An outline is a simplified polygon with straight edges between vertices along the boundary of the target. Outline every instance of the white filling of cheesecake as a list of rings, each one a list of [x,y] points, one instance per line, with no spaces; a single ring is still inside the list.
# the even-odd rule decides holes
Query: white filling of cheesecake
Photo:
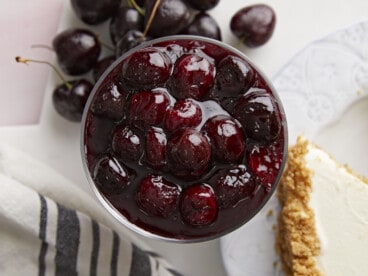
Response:
[[[321,150],[312,146],[308,146],[308,152],[305,157],[307,167],[311,170],[312,190],[310,197],[310,208],[315,212],[316,228],[321,244],[321,253],[317,260],[318,267],[323,274],[328,276],[347,275],[368,275],[368,184],[364,183],[361,179],[349,173],[344,167],[339,165],[327,154]]]

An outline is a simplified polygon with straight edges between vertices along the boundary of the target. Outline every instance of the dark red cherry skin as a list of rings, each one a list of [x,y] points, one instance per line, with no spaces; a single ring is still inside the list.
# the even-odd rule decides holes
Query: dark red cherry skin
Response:
[[[101,46],[96,35],[92,32],[86,29],[77,29],[68,29],[63,31],[55,36],[52,43],[54,49],[57,56],[58,63],[63,72],[69,75],[80,75],[89,72],[97,62],[101,51]]]
[[[254,81],[254,71],[250,65],[245,61],[235,56],[229,55],[221,60],[217,66],[216,79],[216,88],[214,93],[221,98],[231,97],[235,97],[240,95],[244,93],[250,88]]]
[[[127,99],[126,98],[127,96],[121,88],[121,87],[114,82],[110,80],[103,83],[99,89],[99,93],[97,94],[96,99],[93,103],[91,107],[92,112],[97,115],[101,116],[117,121],[121,120],[125,114],[124,115],[124,110]]]
[[[268,189],[268,190],[272,188],[272,184],[275,183],[276,178],[279,172],[281,165],[283,152],[280,145],[276,143],[269,146],[255,145],[251,148],[247,154],[247,161],[249,168],[257,177],[258,181]]]
[[[191,127],[196,127],[201,123],[202,119],[202,112],[200,106],[191,99],[184,99],[176,102],[173,107],[168,109],[165,116],[165,129],[170,132],[174,131],[180,128]]]
[[[127,85],[135,88],[136,89],[150,89],[158,87],[163,84],[169,79],[171,72],[171,62],[168,56],[164,53],[154,48],[149,47],[137,51],[130,55],[122,67],[122,76],[123,80]]]
[[[139,185],[136,197],[136,200],[141,210],[147,214],[153,216],[163,217],[167,217],[175,211],[177,207],[180,193],[182,188],[168,181],[161,176],[155,175],[149,175],[143,179]]]
[[[90,161],[97,158],[102,154],[100,153],[106,152],[110,146],[111,140],[111,136],[115,127],[115,125],[113,121],[105,117],[100,116],[96,116],[92,121],[90,118],[86,118],[86,132],[90,137],[88,141],[88,145],[86,145],[85,149],[88,154],[89,168],[94,166],[95,161]]]
[[[186,2],[193,8],[202,11],[208,10],[213,8],[218,4],[220,0],[188,0],[184,1]]]
[[[128,126],[123,124],[116,127],[113,133],[111,145],[114,152],[118,158],[122,160],[133,161],[137,161],[141,158],[143,151],[143,146],[140,137]]]
[[[230,208],[234,207],[241,201],[251,197],[255,190],[256,186],[256,182],[254,178],[249,170],[244,164],[239,164],[241,165],[236,165],[227,169],[222,170],[217,174],[217,178],[214,184],[214,188],[219,208]]]
[[[245,146],[245,138],[242,130],[238,123],[233,119],[226,115],[217,115],[209,119],[208,119],[204,126],[204,130],[207,134],[210,139],[212,146],[213,154],[215,159],[220,162],[227,163],[232,163],[239,162],[242,158],[244,154]]]
[[[278,114],[279,114],[274,101],[265,91],[256,91],[249,93],[247,93],[239,99],[235,105],[234,112],[235,117],[243,126],[247,137],[249,137],[262,143],[267,143],[277,138],[281,131],[281,119]]]
[[[85,23],[91,25],[95,25],[103,22],[110,18],[115,12],[119,6],[121,1],[119,0],[92,0],[94,1],[86,0],[71,0],[71,4],[74,11],[78,18],[82,20]]]
[[[96,83],[98,80],[106,70],[116,59],[114,55],[110,55],[103,58],[98,61],[93,68],[92,73],[93,78]]]
[[[171,136],[168,142],[167,153],[168,163],[173,174],[183,179],[189,180],[194,179],[206,172],[209,166],[211,159],[211,146],[207,138],[200,132],[194,129],[181,129]]]
[[[145,139],[145,154],[148,165],[155,169],[161,169],[166,163],[166,154],[167,138],[165,132],[161,128],[155,127],[151,127],[147,132]]]
[[[109,25],[109,29],[111,40],[115,45],[119,39],[123,37],[129,30],[137,30],[142,31],[144,26],[144,19],[142,15],[135,9],[130,7],[124,6],[120,6],[114,14],[111,19]]]
[[[133,177],[132,173],[127,171],[127,169],[115,158],[109,155],[106,155],[100,159],[96,165],[94,173],[94,180],[98,188],[103,192],[110,195],[117,194],[121,194],[129,186],[131,182],[131,178]]]
[[[255,4],[241,9],[235,13],[231,19],[230,26],[231,30],[237,38],[238,37],[247,47],[257,47],[262,45],[266,43],[271,37],[274,31],[275,26],[276,22],[276,16],[274,10],[270,6],[263,4]]]
[[[220,41],[222,40],[221,31],[215,19],[208,14],[206,13],[198,13],[190,23],[189,25],[184,28],[181,32],[183,34],[202,36],[219,40]]]
[[[176,61],[170,83],[171,89],[171,93],[178,99],[191,98],[199,100],[205,97],[209,92],[214,83],[214,78],[215,72],[214,65],[206,58],[197,54],[185,54]]]
[[[142,32],[138,30],[134,29],[130,30],[122,37],[117,41],[115,49],[115,54],[116,58],[120,57],[123,54],[129,50],[141,44],[146,41],[151,39],[150,37],[146,36],[144,36]]]
[[[56,110],[61,116],[70,121],[77,122],[81,121],[82,115],[88,98],[93,88],[93,84],[87,80],[83,79],[78,80],[70,81],[71,88],[64,84],[57,86],[53,92],[52,97],[53,104]]]
[[[161,0],[158,8],[148,32],[149,35],[153,37],[159,37],[177,34],[189,23],[190,17],[190,13],[188,8],[186,4],[181,0]],[[146,25],[151,15],[156,0],[146,0],[145,5],[146,9],[145,18],[145,25]]]
[[[129,119],[131,124],[136,127],[142,130],[145,130],[152,126],[157,126],[163,121],[165,114],[167,108],[169,104],[169,98],[163,91],[157,90],[155,92],[149,91],[142,91],[135,94],[131,97],[130,105],[129,110]]]
[[[214,222],[217,216],[218,212],[218,208],[217,203],[214,192],[211,186],[204,184],[196,184],[189,187],[185,190],[183,192],[180,203],[180,210],[183,220],[188,224],[192,226],[197,226],[197,227],[209,225]]]

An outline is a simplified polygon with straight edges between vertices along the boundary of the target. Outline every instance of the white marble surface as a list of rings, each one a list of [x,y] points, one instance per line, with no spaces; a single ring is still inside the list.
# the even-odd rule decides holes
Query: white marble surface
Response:
[[[36,65],[27,67],[14,63],[14,56],[20,55],[52,60],[53,54],[43,49],[30,49],[31,44],[49,44],[57,29],[80,23],[71,16],[62,14],[62,3],[68,5],[67,0],[20,0],[14,1],[2,0],[0,4],[0,31],[3,37],[0,47],[0,82],[3,86],[0,90],[0,142],[14,146],[50,165],[93,196],[83,173],[79,152],[79,124],[67,122],[56,114],[51,104],[51,91],[56,79],[47,67]],[[368,17],[368,1],[362,0],[341,1],[331,0],[298,0],[266,0],[262,2],[272,5],[277,15],[277,22],[274,35],[266,45],[256,49],[241,48],[269,77],[274,76],[289,60],[309,43],[339,29]],[[219,244],[219,240],[195,244],[173,244],[143,239],[155,250],[164,256],[186,275],[226,275],[222,262]],[[219,6],[210,13],[221,22],[224,41],[234,45],[234,39],[229,32],[228,22],[235,11],[241,7],[259,1],[221,0]],[[326,143],[330,137],[326,131],[320,139]],[[261,258],[258,263],[253,265],[262,265],[263,260]],[[252,255],[252,249],[243,248]],[[58,25],[61,17],[62,25]],[[35,124],[40,116],[39,123]],[[42,101],[43,92],[45,96]]]

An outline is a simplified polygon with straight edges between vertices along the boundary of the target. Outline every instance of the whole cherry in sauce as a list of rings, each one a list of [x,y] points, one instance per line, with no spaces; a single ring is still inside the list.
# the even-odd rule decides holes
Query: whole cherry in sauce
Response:
[[[201,226],[208,225],[215,221],[218,213],[218,208],[217,203],[214,192],[211,186],[204,184],[198,184],[191,186],[184,191],[181,199],[180,206],[181,213],[184,221],[191,225],[196,226]]]
[[[134,176],[130,174],[127,170],[116,158],[109,155],[107,155],[100,159],[96,167],[93,178],[96,183],[97,187],[107,194],[120,194],[130,185],[131,179]]]
[[[122,178],[122,185],[117,188],[119,192],[114,192],[116,187],[109,180],[105,186],[95,183],[98,190],[110,204],[132,224],[154,235],[171,239],[192,240],[217,237],[238,227],[255,215],[271,194],[282,171],[286,144],[285,120],[281,105],[273,89],[249,61],[239,54],[210,40],[178,38],[174,40],[146,42],[128,55],[122,56],[108,72],[96,88],[87,111],[84,138],[87,166],[93,176],[100,171],[100,183],[106,177],[110,180]],[[114,164],[115,160],[119,166],[114,170],[104,164]]]
[[[242,128],[235,120],[228,116],[224,115],[216,115],[216,116],[209,118],[204,127],[205,130],[210,139],[212,145],[214,158],[219,162],[230,163],[236,163],[240,161],[243,157],[245,148],[245,139]]]
[[[166,111],[165,120],[165,129],[170,132],[184,127],[188,128],[191,127],[197,127],[201,123],[202,119],[202,111],[200,106],[193,99],[188,98],[179,100],[171,107]]]
[[[136,200],[141,209],[149,215],[154,216],[163,217],[167,217],[176,210],[178,204],[181,188],[178,186],[168,181],[161,176],[153,175],[150,174],[142,180],[139,186],[137,191]]]
[[[168,142],[167,154],[169,167],[170,167],[173,175],[189,180],[194,179],[206,172],[209,167],[211,159],[211,146],[209,141],[204,134],[194,129],[185,128],[174,133],[170,138]]]
[[[214,79],[215,73],[214,64],[204,56],[197,54],[185,54],[180,57],[175,63],[172,76],[171,87],[172,94],[176,97],[181,99],[186,98],[191,98],[199,100],[205,97],[209,92],[214,83]]]

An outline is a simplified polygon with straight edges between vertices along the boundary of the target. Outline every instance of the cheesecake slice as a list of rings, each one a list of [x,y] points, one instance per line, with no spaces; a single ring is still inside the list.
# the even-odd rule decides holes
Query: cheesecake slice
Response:
[[[328,276],[349,275],[368,275],[368,181],[362,177],[357,176],[347,167],[336,162],[331,156],[315,145],[300,137],[295,145],[289,149],[288,163],[278,189],[278,196],[281,206],[277,227],[276,248],[281,258],[283,267],[286,275],[324,275]]]

